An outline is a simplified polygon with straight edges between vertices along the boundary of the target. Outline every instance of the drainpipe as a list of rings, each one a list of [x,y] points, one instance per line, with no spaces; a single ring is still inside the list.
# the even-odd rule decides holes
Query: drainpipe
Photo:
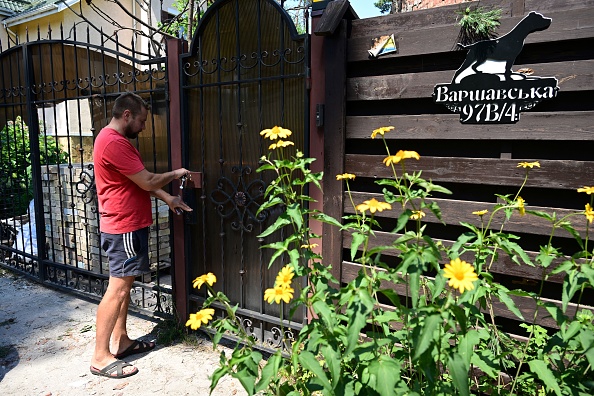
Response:
[[[14,40],[15,44],[18,44],[18,37],[16,33],[9,28],[6,22],[3,22],[3,25],[5,29],[8,33],[14,37]]]

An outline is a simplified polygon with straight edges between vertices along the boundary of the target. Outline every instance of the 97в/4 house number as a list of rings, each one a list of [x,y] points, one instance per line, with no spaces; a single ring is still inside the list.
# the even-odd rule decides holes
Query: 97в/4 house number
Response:
[[[516,103],[503,103],[502,105],[495,103],[479,103],[475,104],[466,104],[461,107],[461,122],[466,123],[466,122],[475,123],[505,123],[518,121],[519,117],[519,113],[517,112]]]

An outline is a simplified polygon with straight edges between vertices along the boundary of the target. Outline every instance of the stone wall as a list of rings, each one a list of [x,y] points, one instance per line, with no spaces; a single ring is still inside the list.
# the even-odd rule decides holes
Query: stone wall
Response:
[[[48,249],[49,259],[59,263],[63,263],[96,272],[100,272],[100,256],[104,274],[108,272],[107,258],[100,246],[100,237],[97,210],[97,199],[91,190],[85,191],[92,183],[93,170],[88,167],[91,163],[73,165],[71,170],[67,164],[43,166],[42,171],[43,194],[46,238]],[[149,254],[152,271],[156,271],[159,262],[161,270],[170,266],[171,249],[170,245],[169,208],[165,203],[159,200],[153,200],[153,224],[150,229],[149,246]],[[146,280],[151,280],[147,275]]]

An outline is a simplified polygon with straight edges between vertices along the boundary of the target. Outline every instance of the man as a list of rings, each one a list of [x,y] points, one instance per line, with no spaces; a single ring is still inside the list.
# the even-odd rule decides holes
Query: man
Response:
[[[124,378],[138,373],[138,368],[118,359],[134,354],[145,352],[154,348],[155,344],[128,338],[126,324],[131,288],[135,277],[149,272],[148,245],[149,228],[152,223],[151,195],[165,201],[174,213],[179,210],[192,211],[179,196],[172,196],[160,188],[189,173],[183,168],[160,174],[151,173],[144,167],[139,153],[130,140],[136,139],[139,133],[144,130],[148,112],[148,104],[139,96],[132,93],[124,93],[115,100],[110,123],[99,132],[94,144],[94,166],[100,216],[101,245],[108,255],[110,274],[108,287],[97,310],[96,329],[96,343],[90,369],[92,374],[114,378]]]

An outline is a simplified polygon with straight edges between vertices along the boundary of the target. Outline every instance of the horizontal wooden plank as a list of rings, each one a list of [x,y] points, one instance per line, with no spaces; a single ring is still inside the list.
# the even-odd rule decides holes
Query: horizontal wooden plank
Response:
[[[433,139],[456,140],[537,140],[590,141],[594,140],[594,110],[584,112],[564,112],[546,113],[530,112],[522,114],[520,122],[503,126],[496,124],[479,125],[475,124],[461,124],[457,114],[415,115],[356,116],[346,117],[346,139],[370,139],[371,131],[383,126],[395,126],[395,131],[385,135],[385,139]]]
[[[353,21],[353,30],[348,43],[347,62],[358,62],[365,61],[370,63],[381,59],[400,58],[429,54],[450,52],[456,46],[460,28],[455,22],[448,26],[439,25],[435,27],[427,21],[427,28],[423,29],[418,26],[400,24],[390,20],[395,17],[390,16],[376,24],[378,30],[362,29],[357,29],[358,25],[364,23],[371,24],[371,20]],[[553,42],[589,38],[594,37],[594,7],[560,12],[548,12],[544,15],[553,19],[549,29],[529,34],[524,44]],[[375,36],[395,34],[397,53],[384,55],[379,59],[369,58],[368,51],[371,45],[371,41]],[[500,36],[510,32],[523,17],[502,18],[497,32]]]
[[[531,322],[536,308],[536,304],[533,298],[510,296],[520,311],[527,322]],[[342,261],[342,282],[347,283],[355,278],[361,268],[360,264]],[[551,328],[558,328],[555,321],[550,316],[547,311],[541,308],[538,312],[535,323],[539,325]],[[508,310],[504,303],[494,302],[493,306],[496,317],[497,316],[519,321],[521,320],[514,314]],[[382,283],[382,287],[390,288],[400,295],[405,297],[407,294],[406,285],[400,284],[395,284]],[[573,303],[569,303],[565,314],[572,318],[576,313],[577,305]],[[542,298],[543,301],[550,302],[560,307],[562,302],[556,300],[546,299]],[[594,308],[586,305],[579,305],[580,310],[585,309],[594,312]]]
[[[453,79],[454,71],[439,71],[437,72],[415,73],[347,78],[347,101],[417,98],[431,98],[436,84],[448,83]],[[577,61],[556,63],[530,64],[517,65],[512,69],[517,70],[524,67],[528,67],[534,70],[536,76],[557,78],[559,87],[562,92],[583,91],[594,90],[594,60]]]
[[[405,31],[421,29],[434,28],[440,26],[450,26],[456,24],[460,17],[456,12],[461,9],[461,5],[457,4],[428,9],[392,14],[387,14],[376,17],[356,20],[352,20],[351,37],[373,37],[381,35],[388,31],[394,30],[394,27],[398,27],[398,31]],[[480,1],[472,1],[463,5],[465,7],[475,7],[479,5],[486,8],[496,7],[501,9],[503,18],[511,16],[510,0],[482,0]]]
[[[485,185],[520,186],[525,178],[525,170],[517,167],[518,162],[538,160],[539,159],[503,159],[481,158],[425,157],[420,149],[421,160],[407,160],[406,166],[407,172],[423,171],[423,177],[438,182],[452,182]],[[575,189],[591,184],[594,179],[594,163],[586,161],[554,160],[540,160],[541,168],[536,168],[532,170],[525,186],[558,189]],[[361,177],[378,178],[393,178],[392,169],[386,166],[382,162],[385,156],[373,155],[347,154],[345,158],[345,171]],[[407,150],[414,150],[414,147],[402,147]]]
[[[443,223],[457,225],[461,222],[469,223],[481,228],[482,224],[479,217],[472,214],[473,211],[488,210],[491,214],[495,204],[482,202],[452,200],[448,199],[431,198],[426,202],[435,202],[441,209]],[[520,216],[516,214],[505,222],[503,230],[507,232],[518,232],[541,235],[551,235],[551,223],[543,218],[531,215]],[[526,210],[540,211],[550,214],[556,213],[558,219],[577,211],[559,208],[550,208],[526,205]],[[384,201],[383,194],[353,191],[351,195],[356,205],[370,199],[374,198],[380,201]],[[574,216],[569,219],[576,231],[580,233],[582,238],[586,238],[586,224],[584,216]],[[503,211],[498,211],[492,220],[490,228],[494,230],[500,230],[505,217]],[[398,218],[402,212],[401,208],[393,205],[392,210],[382,212],[375,217]],[[435,223],[442,223],[432,212],[425,210],[426,215],[422,222]],[[351,204],[347,194],[345,194],[344,203],[346,213],[354,213],[354,209]],[[556,229],[554,235],[559,237],[574,238],[570,233],[562,229]],[[489,220],[486,216],[485,222]]]
[[[520,278],[523,280],[518,282],[518,288],[525,284],[535,286],[542,280],[542,269],[538,267],[534,267],[524,264],[520,265],[515,262],[505,253],[500,253],[495,261],[494,260],[490,268],[490,272]],[[397,234],[380,231],[375,231],[375,236],[369,240],[369,248],[380,246],[390,246],[401,234]],[[350,250],[352,237],[348,232],[343,232],[343,245],[344,249]],[[548,282],[559,283],[563,283],[564,274],[549,275]],[[472,252],[466,252],[459,257],[470,263],[474,262],[475,258]],[[565,258],[560,258],[555,260],[547,270],[549,273],[566,259]],[[449,249],[455,242],[448,240],[435,238],[435,243],[440,242]],[[401,253],[395,248],[390,250],[385,250],[383,254],[387,256],[396,256]],[[527,254],[533,262],[538,253],[527,251]],[[444,266],[448,260],[444,257],[441,263]]]
[[[556,12],[568,10],[582,9],[583,8],[594,7],[594,0],[525,0],[525,9],[528,11],[534,11],[542,13],[549,12]]]

